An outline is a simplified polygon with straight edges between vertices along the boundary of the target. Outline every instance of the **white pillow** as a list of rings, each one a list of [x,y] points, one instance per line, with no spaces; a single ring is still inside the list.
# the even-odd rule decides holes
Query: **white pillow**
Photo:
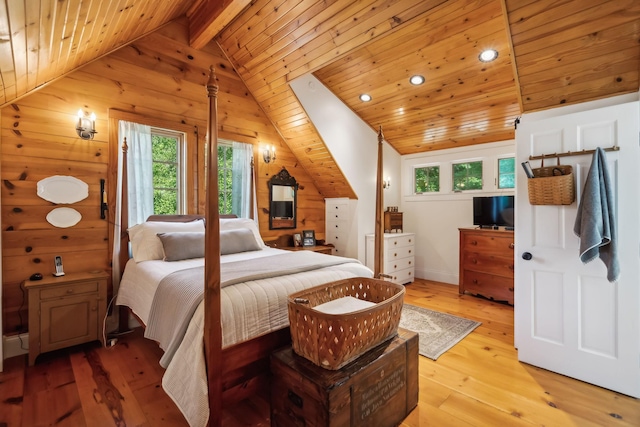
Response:
[[[162,260],[164,257],[163,245],[156,233],[177,232],[204,232],[204,221],[199,220],[188,222],[162,222],[151,221],[136,225],[128,229],[129,237],[131,242],[133,258],[137,262],[149,260]]]
[[[254,220],[246,218],[220,218],[220,231],[227,230],[247,228],[250,229],[253,233],[257,243],[262,248],[267,248],[260,234],[259,229],[257,224]]]

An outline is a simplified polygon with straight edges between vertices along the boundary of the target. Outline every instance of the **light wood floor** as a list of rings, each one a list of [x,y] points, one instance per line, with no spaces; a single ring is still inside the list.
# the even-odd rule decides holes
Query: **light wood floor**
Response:
[[[420,391],[418,407],[403,421],[403,426],[613,426],[640,426],[640,400],[625,396],[520,363],[513,345],[513,307],[466,295],[460,297],[455,286],[419,280],[408,287],[404,302],[481,321],[482,325],[436,361],[420,357]],[[34,367],[26,367],[26,355],[5,360],[5,372],[0,374],[0,427],[63,426],[187,426],[186,422],[161,387],[162,368],[157,364],[161,354],[156,344],[143,338],[139,331],[121,338],[116,346],[108,349],[92,344],[41,355]],[[226,409],[224,420],[225,426],[269,426],[269,400],[266,394]]]

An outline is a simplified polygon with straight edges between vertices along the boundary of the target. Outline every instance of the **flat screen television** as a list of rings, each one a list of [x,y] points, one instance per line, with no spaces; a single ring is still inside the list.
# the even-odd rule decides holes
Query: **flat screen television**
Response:
[[[507,196],[497,196],[473,197],[473,209],[474,225],[483,226],[495,226],[514,227],[514,195]]]

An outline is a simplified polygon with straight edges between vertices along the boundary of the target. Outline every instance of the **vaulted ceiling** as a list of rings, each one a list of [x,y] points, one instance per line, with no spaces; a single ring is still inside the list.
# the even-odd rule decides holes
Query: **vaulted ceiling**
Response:
[[[523,113],[638,91],[640,63],[640,1],[631,0],[364,0],[356,2],[348,0],[127,0],[105,2],[74,0],[27,0],[0,2],[0,107],[5,105],[154,30],[165,23],[184,15],[190,19],[191,44],[198,49],[215,39],[304,168],[318,179],[318,189],[325,195],[333,195],[331,173],[342,174],[288,84],[300,76],[311,72],[375,130],[382,125],[386,139],[401,155],[514,138],[514,120]],[[489,63],[479,62],[478,56],[485,47],[498,50],[498,59]],[[424,75],[426,83],[413,87],[407,79],[414,74]],[[365,103],[357,98],[362,92],[372,95],[372,101]]]

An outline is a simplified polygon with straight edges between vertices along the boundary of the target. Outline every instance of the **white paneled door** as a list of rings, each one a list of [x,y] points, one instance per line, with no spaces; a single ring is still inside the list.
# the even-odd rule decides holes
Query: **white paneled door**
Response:
[[[608,169],[614,183],[617,213],[619,259],[621,274],[618,283],[607,282],[605,264],[599,258],[585,265],[579,260],[579,240],[573,231],[578,205],[592,158],[591,153],[561,158],[561,163],[573,165],[576,188],[576,202],[567,206],[534,206],[529,203],[526,177],[520,168],[517,181],[515,321],[515,339],[520,361],[527,363],[631,396],[640,397],[640,216],[639,201],[640,197],[639,114],[638,101],[579,113],[533,121],[524,117],[516,132],[517,164],[535,155],[619,146],[620,150],[606,153]],[[540,160],[531,160],[532,167],[540,166]],[[555,164],[555,159],[545,164]]]

